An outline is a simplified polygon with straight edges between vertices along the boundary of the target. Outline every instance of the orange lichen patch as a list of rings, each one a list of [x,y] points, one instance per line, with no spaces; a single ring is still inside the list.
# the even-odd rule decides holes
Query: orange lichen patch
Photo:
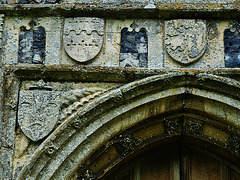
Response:
[[[157,8],[160,10],[166,10],[170,9],[181,10],[197,10],[210,11],[214,11],[228,9],[239,9],[239,6],[235,4],[229,4],[231,3],[226,4],[216,3],[183,3],[178,3],[174,4],[161,4],[157,5]]]
[[[90,10],[111,10],[115,11],[124,10],[133,10],[140,9],[144,10],[144,8],[147,5],[144,3],[125,3],[121,4],[113,3],[76,3],[74,4],[50,4],[52,5],[46,4],[13,4],[3,5],[5,4],[0,5],[0,9],[7,10],[32,10],[40,8],[55,10],[64,10],[75,9],[87,11]],[[157,3],[156,6],[158,10],[172,10],[176,11],[181,10],[187,11],[191,10],[210,11],[231,10],[239,10],[239,6],[238,3],[210,3],[206,2],[204,3]],[[148,11],[146,8],[145,10]]]

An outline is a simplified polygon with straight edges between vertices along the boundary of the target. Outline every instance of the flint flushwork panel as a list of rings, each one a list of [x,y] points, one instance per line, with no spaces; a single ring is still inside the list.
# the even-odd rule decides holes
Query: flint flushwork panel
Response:
[[[29,22],[33,21],[28,17],[11,18],[7,16],[4,19],[9,26],[4,26],[3,40],[4,50],[2,61],[7,64],[27,63],[32,64],[57,64],[78,65],[80,62],[92,66],[98,65],[102,66],[121,67],[160,68],[208,68],[239,67],[237,47],[239,42],[234,28],[226,27],[227,21],[207,21],[191,19],[183,19],[162,21],[139,19],[124,20],[106,19],[85,17],[65,18],[65,29],[63,29],[64,18],[34,18],[35,26],[30,26]],[[229,29],[225,31],[225,38],[223,42],[224,29]],[[72,21],[77,22],[82,23],[72,23]]]
[[[225,66],[231,68],[235,68],[240,67],[240,31],[239,33],[240,25],[238,24],[234,24],[230,30],[230,28],[225,30],[224,33],[224,43],[225,61]]]
[[[3,26],[4,18],[4,14],[0,14],[0,48],[2,48],[2,44],[3,45],[2,43],[3,39]]]
[[[120,61],[120,66],[123,67],[134,67],[147,68],[148,66],[148,39],[147,35],[146,30],[145,28],[141,28],[138,33],[136,30],[137,24],[134,23],[130,26],[134,29],[131,31],[129,31],[128,28],[123,28],[121,32],[121,42]]]
[[[43,64],[45,57],[45,48],[46,40],[45,29],[42,27],[38,27],[33,29],[35,30],[26,30],[26,28],[22,27],[22,31],[19,34],[19,44],[18,57],[19,63],[39,64]]]

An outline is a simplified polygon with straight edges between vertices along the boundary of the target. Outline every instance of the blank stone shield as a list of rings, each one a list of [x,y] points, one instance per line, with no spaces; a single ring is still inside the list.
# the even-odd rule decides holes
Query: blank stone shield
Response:
[[[90,60],[97,56],[101,49],[103,44],[104,36],[104,19],[92,17],[77,17],[73,18],[65,18],[64,31],[63,39],[64,43],[64,47],[67,54],[73,59],[79,62],[85,62]]]
[[[165,47],[167,52],[169,56],[178,62],[182,64],[190,64],[201,58],[205,51],[207,42],[207,38],[206,21],[202,20],[180,19],[178,20],[174,20],[166,21],[165,24]]]

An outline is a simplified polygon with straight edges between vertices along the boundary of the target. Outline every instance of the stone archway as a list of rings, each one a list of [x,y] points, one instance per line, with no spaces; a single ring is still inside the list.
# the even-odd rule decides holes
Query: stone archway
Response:
[[[221,179],[228,180],[238,179],[240,174],[239,166],[233,165],[226,155],[229,153],[220,153],[219,148],[213,147],[209,144],[203,141],[199,142],[199,138],[194,138],[179,136],[180,137],[169,138],[161,141],[161,144],[147,145],[142,152],[138,151],[126,158],[114,167],[107,171],[100,179],[103,180],[136,180],[176,180],[195,179],[199,180],[212,179]],[[85,178],[83,175],[78,179],[89,179],[89,175],[99,177],[98,175],[89,174],[92,172],[89,168],[85,173]],[[98,164],[95,162],[93,168],[95,171]]]
[[[158,125],[152,127],[162,127],[162,131],[158,131],[155,140],[160,141],[166,137],[178,136],[182,134],[195,137],[209,142],[229,152],[232,156],[239,157],[239,136],[238,132],[239,126],[240,108],[239,101],[239,84],[231,79],[220,77],[214,75],[200,74],[196,75],[182,71],[182,73],[173,73],[166,75],[157,75],[127,84],[108,93],[91,102],[77,112],[74,113],[55,130],[39,147],[32,156],[19,175],[17,179],[67,179],[78,176],[77,171],[84,178],[99,177],[134,152],[144,147],[149,140],[153,139],[151,134],[148,139],[145,134],[141,140],[140,136],[135,136],[131,130],[136,128],[136,132],[147,132],[147,126],[144,126],[145,123],[156,122]],[[91,160],[97,161],[98,157],[104,157],[104,153],[112,148],[115,148],[116,153],[111,162],[104,162],[95,169],[91,166]],[[222,134],[218,137],[216,134]]]

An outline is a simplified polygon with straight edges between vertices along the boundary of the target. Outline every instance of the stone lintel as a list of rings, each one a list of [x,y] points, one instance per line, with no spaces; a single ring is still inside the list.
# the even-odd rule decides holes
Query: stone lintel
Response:
[[[240,68],[235,68],[229,69],[231,68],[211,69],[189,69],[185,68],[177,69],[154,69],[132,68],[134,67],[126,68],[111,67],[95,66],[86,66],[82,65],[80,66],[58,65],[35,65],[25,64],[23,65],[13,65],[5,67],[5,71],[9,73],[14,73],[14,75],[23,80],[27,79],[28,80],[35,80],[44,79],[50,81],[54,81],[58,80],[63,81],[72,81],[95,82],[114,82],[125,83],[151,76],[161,74],[165,74],[173,72],[177,72],[181,73],[185,72],[186,74],[195,75],[202,73],[205,74],[211,74],[234,79],[240,82]]]
[[[65,3],[65,2],[53,4],[22,4],[18,3],[6,4],[0,4],[0,9],[1,13],[5,13],[8,15],[19,15],[23,14],[25,15],[40,16],[59,15],[67,17],[80,16],[110,17],[114,17],[119,18],[123,17],[134,18],[157,18],[172,19],[177,18],[181,16],[181,18],[190,18],[194,19],[201,18],[201,19],[212,18],[231,19],[239,17],[239,11],[240,7],[238,3],[233,1],[226,2],[210,3],[205,1],[203,2],[198,1],[185,3],[177,3],[157,2],[153,3],[139,2],[133,2],[123,3],[119,2],[115,3],[111,1],[107,3],[99,2],[95,3],[81,2],[81,4],[77,1],[72,3]]]

